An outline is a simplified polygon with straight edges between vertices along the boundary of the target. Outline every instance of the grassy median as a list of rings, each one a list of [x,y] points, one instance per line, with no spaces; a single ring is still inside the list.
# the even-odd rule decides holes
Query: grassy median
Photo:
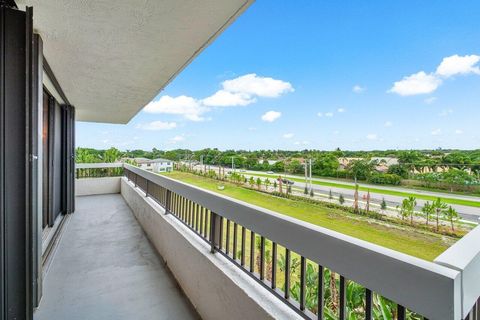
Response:
[[[369,191],[373,193],[396,196],[407,198],[413,196],[419,199],[430,201],[434,201],[438,197],[429,195],[399,191],[382,189],[363,186],[359,185],[359,191]],[[475,207],[480,207],[480,202],[471,200],[459,199],[445,197],[441,197],[442,201],[446,203],[451,204],[461,205]],[[313,180],[312,183],[317,185],[354,190],[355,188],[353,185],[336,182],[332,182],[322,181]],[[274,178],[278,176],[278,174],[265,174],[257,173],[253,174],[247,173],[245,174],[248,175],[263,177]],[[298,178],[288,177],[288,179],[297,182],[304,182],[304,179]]]
[[[173,172],[164,175],[172,178],[240,200],[262,207],[317,225],[348,235],[420,258],[431,261],[449,247],[456,239],[428,232],[416,230],[410,227],[402,226],[393,226],[361,216],[351,214],[339,209],[326,208],[320,204],[311,203],[281,198],[234,185],[227,182],[223,183],[225,190],[218,190],[218,181],[188,173],[180,172]]]

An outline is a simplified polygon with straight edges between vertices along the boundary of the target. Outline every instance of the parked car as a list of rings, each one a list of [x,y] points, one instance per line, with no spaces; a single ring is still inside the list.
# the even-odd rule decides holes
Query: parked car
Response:
[[[270,174],[274,174],[274,172],[272,171],[268,171],[265,173]]]
[[[281,178],[277,178],[277,181],[281,182],[280,181],[284,184],[291,185],[295,184],[293,183],[295,182],[284,178],[283,179]]]

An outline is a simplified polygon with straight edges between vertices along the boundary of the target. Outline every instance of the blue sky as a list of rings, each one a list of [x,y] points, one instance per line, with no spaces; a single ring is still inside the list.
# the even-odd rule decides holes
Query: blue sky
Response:
[[[480,61],[480,1],[287,1],[259,0],[194,61],[148,106],[126,125],[114,125],[77,122],[77,145],[82,147],[132,149],[160,149],[217,147],[221,149],[313,149],[332,150],[338,147],[350,150],[435,148],[439,147],[470,149],[480,146]]]

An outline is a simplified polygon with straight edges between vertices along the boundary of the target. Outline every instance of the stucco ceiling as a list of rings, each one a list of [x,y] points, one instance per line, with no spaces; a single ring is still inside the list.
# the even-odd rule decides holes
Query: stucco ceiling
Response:
[[[114,123],[126,123],[149,102],[194,58],[217,36],[255,0],[104,0],[100,1],[78,0],[21,0],[16,2],[21,7],[32,6],[34,15],[34,28],[42,37],[44,44],[44,54],[70,103],[76,107],[77,120]]]

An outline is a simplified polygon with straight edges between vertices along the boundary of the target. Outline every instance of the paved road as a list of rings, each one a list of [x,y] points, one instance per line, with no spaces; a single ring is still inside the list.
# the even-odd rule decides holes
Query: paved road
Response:
[[[331,189],[333,196],[338,197],[341,193],[344,197],[353,199],[355,190],[336,187],[325,186],[314,184],[312,184],[312,187],[316,193],[329,194]],[[463,219],[474,222],[480,222],[480,208],[454,204],[450,205],[457,210]],[[372,192],[370,192],[370,198],[372,203],[380,204],[384,198],[388,206],[395,207],[401,203],[406,198],[399,196],[389,195]],[[427,200],[417,199],[417,205],[416,210],[420,211]],[[304,190],[305,187],[305,183],[295,181],[294,186]],[[362,200],[367,195],[367,191],[359,191],[359,199]],[[255,174],[251,172],[244,172],[243,174],[249,177],[250,175],[255,176]],[[276,178],[273,174],[271,178]],[[410,193],[412,190],[407,189]],[[449,195],[450,198],[454,198]],[[437,196],[442,196],[438,195],[434,195]]]
[[[392,187],[366,184],[360,183],[359,186],[370,187],[376,189],[391,190],[395,191],[420,194],[443,198],[462,199],[467,200],[480,201],[480,197],[471,196],[421,190],[398,187]],[[453,204],[450,205],[456,209],[464,220],[480,223],[480,207],[475,207]],[[341,194],[346,198],[354,198],[354,190],[338,187],[323,186],[317,184],[313,184],[314,192],[328,195],[331,189],[333,196],[337,197]],[[370,192],[370,198],[372,203],[380,204],[384,198],[388,206],[395,207],[403,201],[404,197],[392,195]],[[339,183],[353,186],[355,183],[341,181],[330,179],[316,178],[312,178],[312,180],[324,182]],[[264,179],[265,172],[251,171],[252,170],[242,171],[239,172],[247,177],[252,176],[258,177],[255,174],[261,174],[260,178]],[[422,207],[427,200],[417,199],[417,205],[416,210],[420,211]],[[305,189],[305,183],[295,181],[294,187]],[[359,191],[359,199],[362,200],[367,193],[366,191]],[[302,179],[302,177],[293,175],[282,175],[282,177]],[[214,166],[210,166],[210,169],[218,172],[218,167]],[[272,180],[276,178],[280,174],[271,174]],[[198,170],[203,169],[200,165],[194,167]],[[225,167],[225,173],[232,170]]]

